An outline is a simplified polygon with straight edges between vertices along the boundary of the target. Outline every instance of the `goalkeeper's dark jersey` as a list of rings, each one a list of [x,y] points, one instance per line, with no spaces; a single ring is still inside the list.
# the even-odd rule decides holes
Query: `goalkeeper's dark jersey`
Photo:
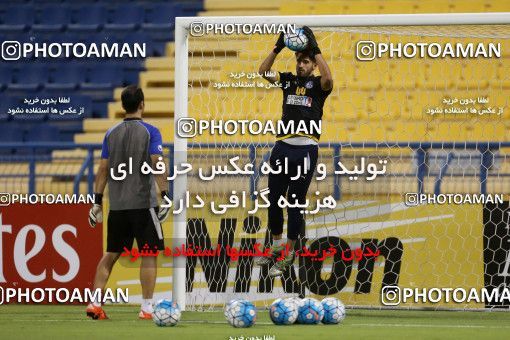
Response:
[[[310,121],[316,121],[318,126],[323,114],[323,107],[326,99],[332,90],[326,91],[322,90],[320,81],[321,77],[319,76],[299,77],[289,72],[284,73],[279,72],[279,80],[282,86],[283,94],[283,108],[282,121],[286,124],[290,121],[294,121],[295,127],[301,121],[305,121],[306,126],[310,127]],[[312,134],[288,134],[286,135],[281,133],[277,135],[277,140],[280,140],[292,137],[301,136],[307,136],[319,142],[320,134],[314,130]]]

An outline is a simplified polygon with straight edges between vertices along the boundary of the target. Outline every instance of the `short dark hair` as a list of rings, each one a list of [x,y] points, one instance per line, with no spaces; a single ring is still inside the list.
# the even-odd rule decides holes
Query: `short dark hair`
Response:
[[[306,49],[308,50],[306,50],[295,52],[296,59],[303,58],[308,58],[315,63],[316,61],[315,55],[311,52],[313,51]]]
[[[127,114],[134,113],[137,111],[142,101],[144,101],[144,95],[142,89],[135,85],[130,85],[125,88],[122,92],[121,96],[122,106]]]

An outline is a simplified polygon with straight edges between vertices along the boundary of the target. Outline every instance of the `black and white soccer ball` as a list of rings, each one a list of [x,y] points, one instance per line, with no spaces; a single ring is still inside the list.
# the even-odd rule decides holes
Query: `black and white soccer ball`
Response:
[[[304,32],[302,28],[300,28],[295,30],[295,32],[291,32],[284,34],[284,42],[285,44],[290,50],[298,52],[306,49],[308,45],[308,39]]]
[[[279,298],[272,303],[269,310],[270,317],[274,324],[279,325],[287,325],[295,323],[298,317],[298,304],[291,298],[283,299]]]
[[[181,317],[181,311],[177,303],[171,301],[166,299],[158,301],[156,305],[152,314],[153,320],[157,326],[175,326],[179,321]]]
[[[322,320],[324,316],[324,309],[320,301],[313,298],[303,298],[301,304],[298,309],[298,317],[297,321],[301,324],[319,324]]]
[[[345,308],[343,304],[339,299],[332,297],[326,297],[321,302],[324,309],[324,316],[322,320],[323,324],[336,324],[340,323],[344,320],[346,315]]]
[[[229,324],[234,327],[239,328],[245,328],[253,326],[256,320],[256,309],[254,305],[250,302],[246,300],[238,300],[231,303],[229,308],[225,312],[225,316]]]
[[[232,307],[235,303],[240,301],[247,302],[247,300],[241,299],[231,299],[224,307],[224,317],[228,319],[231,314],[230,311]]]

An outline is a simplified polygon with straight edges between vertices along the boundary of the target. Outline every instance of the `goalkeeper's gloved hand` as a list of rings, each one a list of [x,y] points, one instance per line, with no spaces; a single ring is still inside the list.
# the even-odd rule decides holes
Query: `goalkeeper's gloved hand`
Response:
[[[94,228],[95,227],[97,223],[101,223],[103,222],[103,218],[102,203],[103,194],[95,193],[94,196],[94,203],[92,207],[89,211],[89,225]]]
[[[273,50],[274,53],[277,54],[284,48],[285,48],[284,37],[284,36],[283,32],[281,32]]]
[[[170,207],[166,207],[160,206],[158,210],[158,214],[157,214],[159,222],[162,223],[168,218],[170,211]],[[168,192],[166,191],[162,191],[161,193],[162,203],[165,203],[166,205],[167,200],[164,198],[167,197],[169,201],[168,194]]]
[[[321,51],[319,47],[318,48],[318,44],[313,32],[312,31],[308,26],[303,26],[303,31],[306,36],[308,39],[308,48],[314,55],[321,54]]]

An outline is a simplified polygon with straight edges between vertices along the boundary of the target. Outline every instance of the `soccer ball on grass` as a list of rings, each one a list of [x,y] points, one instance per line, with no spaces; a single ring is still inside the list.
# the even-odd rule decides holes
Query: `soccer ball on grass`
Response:
[[[175,326],[179,321],[181,317],[181,311],[177,303],[173,302],[169,300],[164,299],[159,301],[154,308],[152,315],[153,320],[157,326]]]

